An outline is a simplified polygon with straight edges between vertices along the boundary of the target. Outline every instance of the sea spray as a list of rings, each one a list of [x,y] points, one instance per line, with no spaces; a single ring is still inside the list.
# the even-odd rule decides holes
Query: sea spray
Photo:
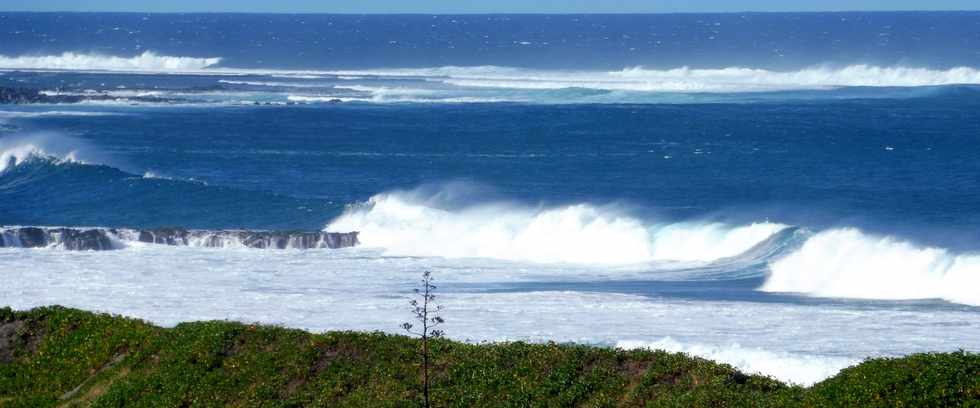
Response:
[[[811,237],[797,250],[771,263],[769,275],[761,290],[771,292],[796,292],[814,296],[873,299],[942,299],[980,307],[980,255],[968,254],[957,254],[943,248],[920,246],[892,237],[871,235],[854,228],[838,228],[820,232]]]
[[[544,263],[623,264],[659,261],[708,262],[741,254],[785,228],[780,224],[766,222],[740,226],[709,222],[666,223],[648,222],[617,209],[584,203],[553,207],[535,208],[505,203],[482,203],[455,209],[442,209],[409,193],[387,193],[372,197],[366,205],[354,206],[328,225],[326,229],[361,231],[364,245],[383,248],[390,254],[418,256],[437,256],[453,258],[487,258]]]
[[[34,132],[0,137],[0,173],[12,167],[33,159],[50,160],[55,162],[94,163],[103,163],[105,157],[87,142],[81,139],[53,132]]]
[[[0,55],[0,68],[5,69],[75,70],[115,71],[134,72],[175,72],[198,71],[218,64],[222,58],[211,57],[205,58],[160,55],[150,50],[134,56],[121,56],[67,52],[57,55],[40,55],[8,56]]]
[[[693,343],[684,343],[669,337],[654,341],[636,341],[626,340],[617,342],[616,347],[622,349],[649,349],[683,353],[729,364],[744,372],[771,376],[785,382],[806,386],[812,385],[834,375],[844,368],[857,364],[859,360],[853,358],[820,356],[770,351],[733,344],[725,345],[709,345]]]

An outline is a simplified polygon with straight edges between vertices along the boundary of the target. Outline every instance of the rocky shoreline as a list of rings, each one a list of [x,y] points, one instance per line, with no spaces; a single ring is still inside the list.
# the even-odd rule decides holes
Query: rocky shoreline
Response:
[[[55,247],[67,250],[89,250],[102,251],[123,248],[127,242],[135,242],[179,246],[205,247],[214,248],[237,247],[264,249],[305,249],[328,248],[332,249],[352,247],[358,245],[358,232],[348,232],[344,233],[319,231],[311,232],[288,231],[230,230],[200,230],[177,228],[136,229],[114,228],[81,228],[19,226],[21,227],[0,227],[0,247],[15,247],[26,248]]]
[[[0,104],[14,104],[18,105],[31,104],[70,104],[79,103],[85,101],[109,101],[142,102],[162,103],[171,102],[179,102],[180,100],[172,98],[165,98],[153,96],[130,96],[124,97],[116,96],[103,92],[79,92],[51,93],[31,88],[20,88],[0,87]]]

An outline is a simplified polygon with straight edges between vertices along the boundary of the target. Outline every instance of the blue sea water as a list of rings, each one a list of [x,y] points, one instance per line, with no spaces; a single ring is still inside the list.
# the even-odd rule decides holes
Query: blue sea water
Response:
[[[473,340],[519,339],[573,341],[685,351],[808,385],[864,357],[959,349],[980,350],[980,194],[980,12],[944,13],[878,13],[444,16],[68,14],[0,13],[0,87],[31,88],[50,94],[92,98],[77,104],[0,105],[0,225],[361,231],[361,247],[344,250],[291,251],[165,247],[139,244],[106,253],[77,253],[57,249],[0,248],[0,303],[24,307],[56,303],[129,314],[168,324],[190,319],[236,318],[318,329],[396,330],[404,295],[421,269],[431,269],[445,284],[450,336]],[[323,317],[323,310],[339,311],[345,317]]]

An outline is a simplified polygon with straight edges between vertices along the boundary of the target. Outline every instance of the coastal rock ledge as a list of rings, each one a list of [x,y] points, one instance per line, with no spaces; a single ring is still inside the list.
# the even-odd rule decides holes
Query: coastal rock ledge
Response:
[[[43,247],[53,247],[69,250],[94,250],[98,251],[124,248],[127,242],[136,242],[177,246],[224,248],[293,249],[340,248],[358,246],[358,232],[339,233],[318,231],[310,232],[247,230],[197,230],[177,228],[139,229],[105,228],[82,228],[21,226],[19,227],[0,227],[0,247],[38,248]]]

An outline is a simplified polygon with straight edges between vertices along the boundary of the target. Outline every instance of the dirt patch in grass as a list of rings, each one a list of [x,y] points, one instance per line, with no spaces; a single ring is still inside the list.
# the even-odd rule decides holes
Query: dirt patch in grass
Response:
[[[113,368],[122,362],[128,354],[123,353],[117,355],[111,360],[99,369],[94,371],[89,378],[88,378],[72,390],[62,395],[59,399],[63,401],[75,399],[81,390],[92,384],[98,377],[102,373]],[[129,370],[127,368],[120,371],[114,376],[104,383],[98,383],[91,387],[87,393],[83,396],[83,400],[90,401],[101,395],[107,390],[109,385],[119,377],[128,374]]]
[[[360,350],[348,344],[343,343],[334,345],[320,344],[315,346],[316,353],[316,357],[312,362],[306,375],[291,379],[283,391],[283,396],[288,397],[294,395],[298,390],[317,377],[323,372],[328,369],[331,364],[340,359],[358,359],[362,356]]]
[[[648,370],[652,363],[653,362],[642,360],[624,360],[619,365],[618,370],[621,375],[631,380],[637,380],[643,377],[643,376]]]
[[[24,320],[15,320],[2,323],[0,323],[0,363],[8,364],[13,362],[18,356],[18,352],[25,352],[29,355],[34,354],[37,350],[43,337],[43,335],[35,330]]]
[[[341,343],[332,347],[325,345],[320,345],[316,347],[317,351],[317,356],[310,368],[310,378],[314,378],[329,367],[331,363],[339,359],[350,359],[355,360],[361,358],[361,351],[349,344]]]

